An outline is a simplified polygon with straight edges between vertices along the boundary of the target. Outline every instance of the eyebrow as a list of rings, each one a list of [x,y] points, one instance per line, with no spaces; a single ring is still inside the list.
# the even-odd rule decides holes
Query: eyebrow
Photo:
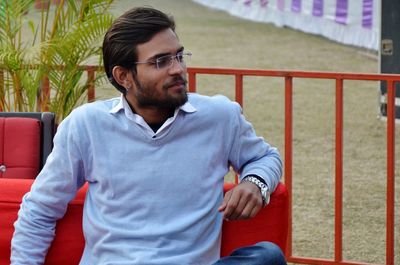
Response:
[[[165,56],[172,55],[171,53],[160,53],[155,55],[154,55],[146,60],[147,61],[154,61],[158,58]],[[182,52],[184,51],[184,47],[183,46],[181,47],[178,49],[177,49],[175,54],[180,53],[178,52]]]

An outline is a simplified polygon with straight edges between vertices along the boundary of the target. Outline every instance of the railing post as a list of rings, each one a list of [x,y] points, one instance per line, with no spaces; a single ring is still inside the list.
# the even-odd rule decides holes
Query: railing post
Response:
[[[288,192],[288,203],[289,207],[288,212],[288,226],[287,251],[286,256],[291,258],[292,254],[292,151],[293,115],[293,104],[292,100],[293,94],[293,80],[291,76],[286,76],[285,79],[285,144],[284,142],[285,149],[284,170],[285,180],[285,184],[287,188]]]
[[[335,142],[336,146],[335,151],[335,246],[334,250],[335,256],[335,261],[338,262],[342,261],[343,258],[342,253],[342,234],[343,198],[343,133],[343,79],[336,79],[336,138]]]
[[[188,77],[189,89],[188,87],[189,92],[196,92],[196,73],[194,72],[188,71]]]
[[[86,68],[87,72],[87,76],[88,92],[88,102],[91,102],[95,100],[95,89],[94,85],[95,75],[95,67],[90,67],[90,66]]]
[[[390,80],[387,83],[387,203],[387,214],[386,237],[386,265],[394,265],[394,251],[395,215],[394,209],[395,201],[395,90],[394,81]]]
[[[243,75],[239,74],[235,74],[235,100],[243,109]],[[239,177],[236,173],[234,179],[236,184],[240,183],[239,182]]]
[[[243,75],[239,74],[235,74],[235,101],[238,102],[243,108]]]
[[[44,76],[40,85],[40,93],[38,96],[38,106],[37,104],[38,111],[42,111],[41,112],[50,110],[49,109],[48,102],[50,95],[50,84],[48,76]]]
[[[4,75],[4,70],[0,69],[0,112],[4,111],[5,99],[5,92]]]

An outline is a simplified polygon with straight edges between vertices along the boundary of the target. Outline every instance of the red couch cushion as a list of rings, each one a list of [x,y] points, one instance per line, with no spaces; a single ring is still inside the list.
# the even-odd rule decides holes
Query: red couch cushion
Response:
[[[14,229],[13,223],[16,221],[17,217],[18,210],[19,210],[22,197],[26,192],[30,190],[31,185],[33,181],[32,179],[12,179],[0,178],[0,245],[0,265],[10,264],[9,258],[10,256],[10,243]]]
[[[45,265],[69,265],[78,264],[82,254],[84,246],[84,239],[82,229],[82,221],[83,205],[87,187],[85,185],[78,193],[74,200],[70,203],[66,215],[62,219],[58,221],[56,229],[56,236],[51,246],[47,255]],[[5,265],[10,264],[10,252],[11,240],[14,230],[13,224],[16,220],[21,201],[24,194],[29,191],[34,179],[12,179],[0,178],[0,237],[0,265]]]
[[[3,169],[0,169],[0,178],[27,178],[32,179],[36,177],[39,171],[40,161],[41,125],[39,120],[30,118],[8,117],[0,117],[0,165]]]

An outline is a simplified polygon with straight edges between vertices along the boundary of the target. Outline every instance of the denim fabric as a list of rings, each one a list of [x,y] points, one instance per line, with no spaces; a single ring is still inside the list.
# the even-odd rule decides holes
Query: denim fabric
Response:
[[[281,250],[278,246],[273,243],[269,242],[261,242],[254,245],[237,249],[229,256],[222,258],[213,265],[287,265],[285,258]]]

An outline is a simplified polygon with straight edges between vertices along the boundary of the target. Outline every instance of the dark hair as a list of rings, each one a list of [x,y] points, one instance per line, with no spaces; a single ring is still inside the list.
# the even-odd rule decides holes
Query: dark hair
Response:
[[[106,33],[103,42],[103,59],[105,71],[107,76],[110,81],[120,92],[125,93],[125,88],[118,84],[113,77],[112,70],[115,66],[121,66],[136,71],[135,64],[138,58],[137,53],[137,45],[145,43],[151,40],[152,37],[161,31],[170,28],[175,32],[175,23],[173,17],[151,7],[137,7],[131,9],[116,19]]]

